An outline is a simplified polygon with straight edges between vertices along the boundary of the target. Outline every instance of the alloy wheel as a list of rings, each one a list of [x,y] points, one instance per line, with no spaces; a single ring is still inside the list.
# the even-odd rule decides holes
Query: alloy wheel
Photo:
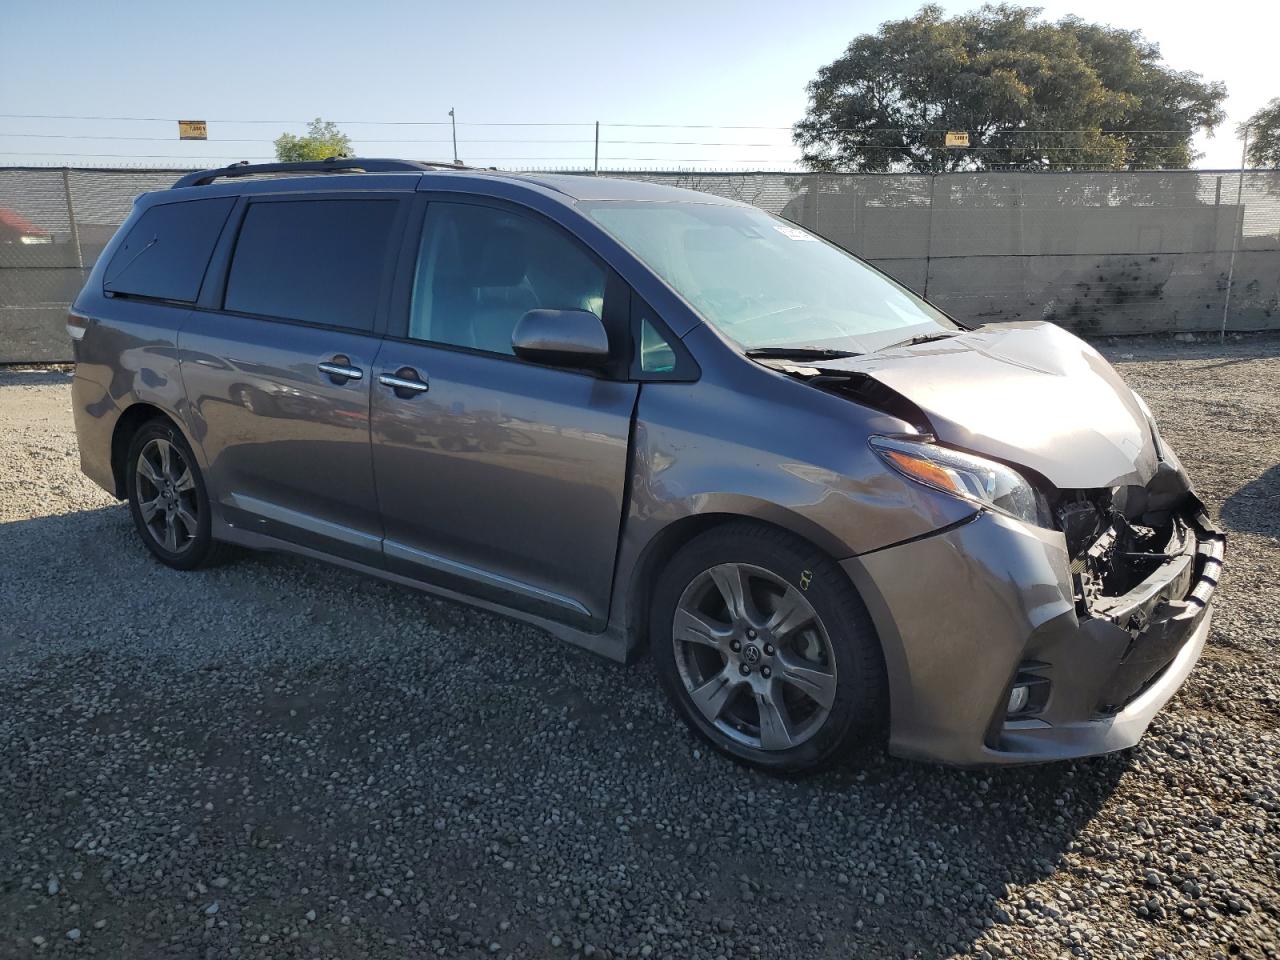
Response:
[[[692,704],[718,732],[744,745],[767,751],[789,750],[805,742],[820,730],[830,713],[837,690],[836,666],[829,636],[815,610],[800,590],[766,568],[740,563],[717,564],[693,579],[682,593],[674,614],[673,635],[676,665]]]
[[[143,447],[136,461],[135,476],[138,507],[144,527],[159,546],[173,554],[183,553],[194,543],[198,534],[198,503],[195,483],[191,469],[180,449],[168,440],[156,437]]]

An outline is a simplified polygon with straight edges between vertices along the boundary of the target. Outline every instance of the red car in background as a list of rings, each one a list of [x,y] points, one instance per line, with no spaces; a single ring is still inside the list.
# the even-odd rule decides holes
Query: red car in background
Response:
[[[45,244],[52,242],[52,236],[49,232],[34,224],[11,209],[0,207],[0,243]]]

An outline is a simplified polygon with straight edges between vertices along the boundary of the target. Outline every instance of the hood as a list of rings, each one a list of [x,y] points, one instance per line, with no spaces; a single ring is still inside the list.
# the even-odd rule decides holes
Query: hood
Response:
[[[1061,489],[1107,488],[1126,484],[1147,485],[1159,463],[1151,426],[1137,399],[1115,370],[1092,346],[1053,324],[1037,322],[990,325],[939,341],[889,349],[866,355],[810,364],[816,369],[866,375],[912,402],[925,414],[938,438],[948,444],[1033,469]]]

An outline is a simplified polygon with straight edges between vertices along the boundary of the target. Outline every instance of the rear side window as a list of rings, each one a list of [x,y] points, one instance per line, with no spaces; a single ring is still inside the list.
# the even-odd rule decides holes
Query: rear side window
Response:
[[[226,289],[224,308],[231,311],[372,331],[398,203],[389,199],[323,199],[302,201],[255,202],[248,207],[235,248]]]
[[[130,230],[110,261],[104,275],[104,288],[106,292],[185,302],[195,302],[212,252],[235,199],[226,197],[154,205],[146,210]]]

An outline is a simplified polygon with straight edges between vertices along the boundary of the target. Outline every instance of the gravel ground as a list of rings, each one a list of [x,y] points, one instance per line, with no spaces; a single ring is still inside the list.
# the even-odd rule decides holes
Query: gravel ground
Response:
[[[1138,748],[1123,755],[1032,769],[963,772],[874,757],[864,766],[797,782],[750,773],[698,748],[663,701],[647,663],[625,669],[558,643],[540,631],[319,564],[263,555],[195,575],[162,569],[137,544],[126,510],[79,475],[65,373],[0,373],[0,957],[85,954],[107,957],[818,957],[1273,957],[1280,953],[1280,589],[1276,582],[1280,521],[1280,338],[1253,338],[1219,345],[1129,341],[1102,345],[1153,407],[1214,511],[1230,530],[1229,563],[1210,646],[1194,675]]]

